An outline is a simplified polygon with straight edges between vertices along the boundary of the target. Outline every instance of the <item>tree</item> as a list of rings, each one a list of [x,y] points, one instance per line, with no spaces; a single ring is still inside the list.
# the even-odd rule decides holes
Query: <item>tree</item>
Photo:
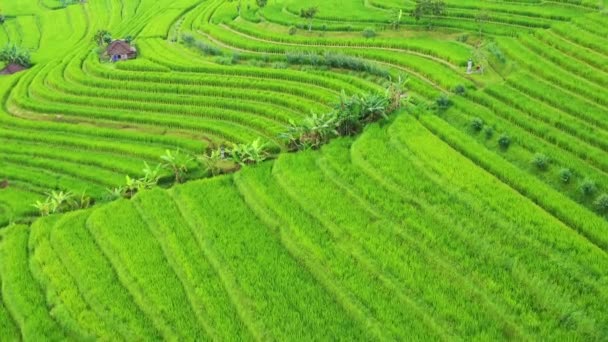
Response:
[[[411,15],[418,21],[424,17],[429,15],[438,16],[443,15],[445,8],[445,3],[441,0],[422,0],[416,3],[416,7],[412,10]]]
[[[176,183],[180,183],[183,181],[183,177],[188,171],[189,164],[195,160],[190,156],[178,150],[174,151],[166,150],[165,155],[161,156],[161,160],[163,161],[162,167],[170,171],[174,174]]]
[[[16,64],[20,65],[24,67],[29,67],[31,64],[31,59],[29,51],[25,49],[20,48],[14,44],[10,44],[0,51],[0,61],[9,64]]]
[[[267,4],[268,0],[256,0],[257,5],[261,8],[265,7]]]
[[[124,39],[125,42],[129,44],[131,44],[132,43],[134,39],[132,35],[127,35]]]
[[[318,12],[318,8],[316,7],[311,7],[309,8],[300,10],[300,17],[304,18],[309,20],[309,24],[308,26],[310,32],[312,29],[312,22],[314,18],[317,14]]]
[[[98,30],[94,36],[94,40],[98,46],[102,46],[111,42],[112,38],[111,34],[109,31],[105,30]]]

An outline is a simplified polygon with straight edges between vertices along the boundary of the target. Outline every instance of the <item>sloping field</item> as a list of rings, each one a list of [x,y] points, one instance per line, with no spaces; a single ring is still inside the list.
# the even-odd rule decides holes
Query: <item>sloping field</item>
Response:
[[[6,22],[0,26],[0,46],[11,42],[32,51],[32,69],[0,79],[0,181],[8,181],[0,191],[0,274],[0,340],[464,340],[508,340],[603,341],[608,339],[608,18],[593,0],[545,1],[446,1],[442,16],[410,17],[415,1],[375,0],[364,1],[272,0],[261,10],[254,1],[194,0],[89,1],[63,7],[60,1],[26,1],[2,4]],[[330,111],[342,92],[350,95],[382,91],[400,75],[408,75],[412,103],[356,136],[335,139],[319,150],[291,153],[279,136],[290,122]],[[142,176],[144,161],[154,166],[167,149],[198,155],[215,146],[252,142],[260,137],[277,158],[230,174],[142,192],[129,200],[108,201],[108,189],[124,184],[125,175]],[[92,208],[39,218],[33,204],[54,189],[88,194],[97,202]],[[133,36],[140,57],[123,63],[100,62],[92,37],[103,28],[117,37]],[[466,74],[467,59],[485,60],[484,73]],[[311,20],[300,17],[300,9],[316,5],[319,13]],[[350,60],[340,67],[321,65],[324,57]],[[191,170],[191,179],[206,175],[199,165]],[[401,9],[399,28],[392,27]]]

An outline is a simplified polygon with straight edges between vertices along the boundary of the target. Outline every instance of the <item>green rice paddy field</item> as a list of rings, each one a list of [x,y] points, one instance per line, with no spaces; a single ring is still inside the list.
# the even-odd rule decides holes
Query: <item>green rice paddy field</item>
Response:
[[[65,5],[59,0],[21,0],[1,2],[0,46],[15,44],[32,51],[32,68],[0,79],[0,179],[9,182],[0,193],[0,341],[117,340],[315,341],[320,340],[464,340],[608,341],[608,16],[600,0],[445,0],[445,13],[416,20],[410,14],[417,2],[401,0],[270,0],[261,10],[253,0],[91,0]],[[279,135],[291,121],[330,111],[342,91],[349,94],[381,91],[399,75],[408,75],[411,104],[353,137],[336,138],[318,150],[289,153]],[[108,189],[124,184],[125,175],[141,176],[144,161],[155,165],[165,150],[180,150],[196,156],[218,144],[247,143],[259,138],[268,143],[276,158],[219,177],[202,177],[205,171],[194,166],[189,182],[140,192],[131,199],[107,200]],[[33,205],[53,189],[88,194],[96,201],[89,209],[40,217]],[[133,36],[139,58],[117,64],[99,61],[93,36],[102,28],[118,37]],[[288,55],[331,54],[373,65],[377,72],[289,63]],[[468,58],[487,61],[483,73],[466,74]],[[300,9],[316,6],[319,13],[310,22],[300,16]],[[207,53],[183,43],[185,35],[207,48]],[[434,103],[444,93],[450,105],[440,111]],[[390,27],[400,9],[403,14],[399,28]]]

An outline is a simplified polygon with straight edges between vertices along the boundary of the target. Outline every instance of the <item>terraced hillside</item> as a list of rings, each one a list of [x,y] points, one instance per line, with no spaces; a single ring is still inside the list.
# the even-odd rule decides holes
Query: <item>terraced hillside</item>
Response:
[[[5,23],[0,28],[0,46],[10,41],[33,51],[33,68],[11,76],[0,76],[0,179],[9,182],[0,194],[0,304],[0,340],[137,340],[141,339],[216,340],[606,340],[608,335],[608,204],[603,201],[608,190],[608,18],[595,0],[545,1],[480,1],[448,0],[443,15],[417,20],[409,15],[416,2],[399,0],[333,1],[270,0],[262,10],[253,1],[193,0],[88,1],[64,7],[59,0],[25,1],[2,4]],[[291,121],[330,111],[339,95],[381,91],[402,73],[409,76],[412,105],[369,127],[360,136],[335,139],[320,150],[290,153],[279,135]],[[104,203],[108,189],[122,184],[126,175],[141,176],[144,161],[154,165],[167,148],[199,155],[214,145],[249,142],[259,138],[267,142],[278,158],[225,176],[190,181],[184,185],[141,192],[133,198]],[[35,219],[33,204],[51,190],[86,192],[98,202],[93,208]],[[133,36],[139,59],[117,63],[100,62],[92,37],[103,28],[117,37]],[[469,57],[484,65],[484,73],[466,74]],[[316,5],[319,13],[311,20],[300,17],[300,9]],[[346,66],[326,65],[331,58],[351,61]]]

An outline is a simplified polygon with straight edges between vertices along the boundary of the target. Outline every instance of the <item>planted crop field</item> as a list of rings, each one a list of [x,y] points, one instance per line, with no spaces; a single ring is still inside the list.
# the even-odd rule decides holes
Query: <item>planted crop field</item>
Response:
[[[126,340],[305,340],[471,340],[608,341],[608,11],[603,1],[341,0],[90,0],[86,1],[22,0],[3,3],[0,8],[0,184],[0,341]]]

